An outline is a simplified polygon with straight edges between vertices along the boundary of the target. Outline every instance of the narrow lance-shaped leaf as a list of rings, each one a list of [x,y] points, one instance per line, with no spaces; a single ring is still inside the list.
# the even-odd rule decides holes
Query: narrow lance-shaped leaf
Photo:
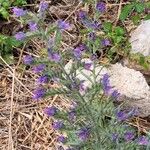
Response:
[[[120,18],[121,21],[124,21],[134,9],[134,5],[130,4],[125,6],[124,6],[121,13],[119,18]]]

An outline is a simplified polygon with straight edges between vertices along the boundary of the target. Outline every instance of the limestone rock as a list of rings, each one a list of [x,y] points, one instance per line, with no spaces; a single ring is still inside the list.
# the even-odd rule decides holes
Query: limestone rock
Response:
[[[113,88],[113,90],[118,90],[118,91],[121,95],[120,100],[122,100],[128,103],[127,105],[130,107],[138,108],[140,113],[139,112],[139,116],[146,116],[150,115],[150,88],[147,83],[144,77],[141,72],[129,68],[121,65],[122,64],[117,63],[112,65],[108,68],[102,67],[104,66],[97,65],[95,69],[95,73],[97,77],[96,80],[96,82],[100,83],[100,80],[104,74],[108,73],[110,77],[110,84]],[[90,70],[82,69],[84,68],[80,69],[79,69],[76,71],[77,75],[76,77],[81,81],[85,80],[84,85],[86,87],[91,88],[92,86],[92,82],[94,82],[94,78],[92,73]],[[71,69],[72,64],[73,64],[72,60],[65,66],[65,70],[69,73]],[[81,61],[91,62],[92,63],[89,59],[85,59]],[[93,64],[92,67],[91,69],[93,69]]]
[[[134,53],[138,53],[138,52],[144,55],[145,56],[150,56],[150,37],[149,39],[150,35],[150,20],[146,20],[148,21],[144,21],[141,23],[142,24],[138,26],[136,30],[135,30],[131,33],[131,37],[130,40],[132,48],[131,52]]]
[[[132,99],[140,100],[141,99],[147,98],[150,92],[150,88],[147,83],[144,77],[141,72],[137,71],[133,69],[131,69],[127,67],[122,66],[122,65],[118,63],[114,65],[113,65],[109,68],[110,82],[111,85],[118,90],[121,95],[124,95],[129,98]]]
[[[117,63],[117,64],[111,66],[109,70],[110,78],[110,82],[113,87],[118,90],[121,95],[121,100],[123,100],[126,102],[126,106],[130,108],[137,108],[139,112],[138,115],[142,117],[146,117],[146,116],[150,115],[150,88],[147,83],[142,73],[133,69],[130,69],[126,67],[124,67],[120,64]]]

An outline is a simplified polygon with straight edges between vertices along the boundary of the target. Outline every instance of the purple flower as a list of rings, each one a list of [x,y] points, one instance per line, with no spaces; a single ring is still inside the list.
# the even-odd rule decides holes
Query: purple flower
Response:
[[[44,64],[40,64],[38,65],[33,67],[34,74],[35,73],[39,73],[43,71],[46,67],[46,65]]]
[[[97,21],[95,21],[91,23],[87,26],[92,27],[90,28],[97,30],[95,29],[100,29],[101,28],[101,24]]]
[[[88,28],[90,28],[96,30],[101,28],[101,24],[99,22],[95,21],[94,22],[91,20],[87,19],[85,20],[81,20],[83,25],[87,27]]]
[[[79,92],[82,94],[84,94],[87,89],[87,88],[84,84],[85,81],[83,80],[84,81],[80,81],[79,88]]]
[[[117,99],[118,99],[118,98],[120,95],[120,93],[116,90],[114,90],[111,94],[112,98]]]
[[[29,27],[31,31],[36,31],[38,29],[37,25],[38,24],[33,21],[32,21],[30,22],[29,23]]]
[[[57,111],[57,108],[53,106],[49,107],[47,107],[44,109],[44,113],[48,116],[50,117],[55,115]]]
[[[102,42],[102,46],[109,46],[110,45],[110,41],[107,39],[103,39]]]
[[[138,138],[138,144],[141,145],[148,145],[149,143],[149,139],[147,137],[143,136],[142,136]]]
[[[68,113],[68,117],[71,122],[74,122],[76,118],[76,112],[75,111],[71,111]]]
[[[111,88],[109,81],[110,83],[109,79],[109,75],[107,74],[108,73],[104,74],[101,82],[103,87],[104,92],[105,94],[109,94],[110,91],[112,87]]]
[[[112,136],[112,141],[115,142],[117,141],[119,137],[117,133],[113,133]]]
[[[86,50],[87,50],[87,46],[85,44],[81,44],[75,48],[73,52],[74,56],[78,59],[80,59],[82,55],[82,52]]]
[[[124,138],[127,142],[133,140],[135,136],[133,132],[127,132],[124,134]]]
[[[42,75],[44,76],[40,76],[37,80],[38,85],[39,84],[46,83],[48,82],[48,76],[46,75]]]
[[[24,64],[28,65],[32,64],[34,60],[32,56],[28,55],[27,55],[23,57],[23,60]]]
[[[97,59],[97,58],[96,54],[92,54],[90,59],[93,61]]]
[[[52,125],[53,129],[58,130],[62,128],[63,128],[64,125],[62,121],[55,121],[55,123],[54,121]]]
[[[37,89],[33,92],[34,96],[32,98],[36,100],[40,99],[40,98],[44,97],[45,93],[46,93],[45,89],[40,88],[38,89]]]
[[[89,36],[89,40],[95,41],[96,40],[96,36],[95,32],[90,32],[88,36]]]
[[[21,41],[25,39],[26,38],[26,34],[25,33],[20,31],[20,33],[19,31],[16,35],[15,33],[15,39]]]
[[[58,137],[57,140],[58,142],[65,143],[66,141],[66,137],[65,137],[62,135]]]
[[[13,12],[16,17],[20,17],[26,15],[27,13],[27,11],[20,8],[14,7],[13,10]]]
[[[72,101],[71,104],[70,109],[71,111],[75,111],[77,109],[78,105],[78,103],[74,101]]]
[[[90,131],[89,128],[83,128],[79,130],[77,134],[80,139],[80,140],[84,141],[88,139],[90,135]]]
[[[80,59],[82,55],[82,51],[78,48],[75,48],[73,52],[74,56],[78,59]]]
[[[77,47],[81,50],[79,51],[83,51],[87,50],[87,46],[85,44],[81,44]]]
[[[138,108],[133,108],[131,109],[130,109],[128,113],[129,117],[138,116],[139,112]]]
[[[40,1],[39,12],[44,12],[48,7],[48,3],[46,1],[42,1],[41,3]]]
[[[78,16],[80,20],[81,19],[82,20],[87,18],[87,13],[88,12],[81,10],[78,12]]]
[[[123,111],[118,111],[116,114],[117,120],[119,121],[123,121],[127,119],[128,117],[127,113],[126,113]]]
[[[104,84],[109,84],[109,75],[107,73],[103,75],[102,82]]]
[[[82,23],[84,25],[89,28],[95,29],[99,29],[101,24],[97,21],[94,21],[94,22],[87,17],[87,12],[86,12],[82,10],[80,12],[79,10],[78,17]]]
[[[84,67],[86,70],[90,70],[92,65],[92,63],[86,63],[85,62]]]
[[[58,28],[61,30],[66,30],[70,28],[70,27],[69,23],[66,22],[62,20],[58,20]]]
[[[48,56],[49,54],[49,58],[51,61],[58,62],[62,59],[61,58],[60,54],[56,53],[49,52]]]
[[[103,2],[98,2],[96,6],[96,9],[100,12],[102,13],[105,12],[106,8],[106,4]]]

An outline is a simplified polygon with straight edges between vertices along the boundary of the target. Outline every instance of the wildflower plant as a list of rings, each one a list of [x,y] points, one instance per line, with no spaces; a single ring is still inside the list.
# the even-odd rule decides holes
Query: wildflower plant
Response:
[[[95,69],[98,63],[96,51],[104,46],[108,46],[112,43],[106,38],[97,37],[96,32],[97,30],[101,30],[101,23],[88,17],[87,13],[83,11],[78,12],[79,21],[90,31],[87,35],[87,38],[84,42],[73,49],[67,50],[63,52],[60,50],[63,31],[68,30],[71,26],[69,23],[63,20],[59,20],[56,22],[45,27],[44,20],[48,6],[47,2],[42,1],[40,4],[38,14],[34,14],[25,10],[14,10],[15,17],[20,17],[19,22],[29,25],[29,32],[24,33],[20,32],[15,35],[17,40],[29,40],[34,37],[34,38],[39,37],[45,44],[45,48],[47,51],[47,55],[39,58],[34,58],[31,56],[24,56],[24,62],[26,65],[30,65],[33,72],[40,75],[36,82],[38,87],[34,92],[33,100],[37,101],[41,100],[48,96],[52,96],[56,94],[60,94],[70,99],[70,107],[65,110],[60,110],[53,106],[47,106],[43,111],[47,117],[53,117],[55,121],[51,124],[53,129],[59,131],[61,135],[57,137],[57,141],[60,145],[61,149],[63,149],[63,144],[68,147],[67,150],[122,150],[143,150],[150,146],[149,138],[145,136],[138,136],[135,129],[124,122],[134,115],[134,114],[121,109],[120,106],[115,107],[115,103],[119,99],[120,93],[112,88],[109,81],[109,75],[105,73],[99,81],[96,80],[97,76],[95,73]],[[91,87],[85,87],[84,82],[86,81],[80,81],[77,77],[77,70],[80,70],[81,68],[89,71],[92,73],[92,77],[85,76],[91,83]],[[96,8],[99,13],[103,13],[105,10],[105,3],[97,3]],[[50,82],[51,80],[58,83],[59,87],[47,89],[46,84]],[[73,61],[72,65],[69,71],[65,69],[66,61],[68,59]],[[86,62],[83,64],[82,58],[89,58],[92,62]],[[24,12],[18,16],[18,11]]]

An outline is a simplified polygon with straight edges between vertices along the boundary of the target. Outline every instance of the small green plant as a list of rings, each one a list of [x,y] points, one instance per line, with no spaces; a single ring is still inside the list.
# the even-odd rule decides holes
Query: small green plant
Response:
[[[0,0],[0,14],[3,18],[8,19],[10,15],[9,12],[9,8],[13,6],[21,6],[25,4],[26,4],[26,0]]]
[[[120,19],[121,21],[125,21],[127,18],[127,17],[131,16],[131,18],[134,24],[138,24],[143,16],[141,16],[141,13],[145,14],[145,10],[150,8],[150,3],[148,2],[142,2],[137,0],[136,2],[136,0],[134,1],[129,4],[127,4],[124,6],[120,15]],[[149,13],[148,15],[144,15],[145,20],[146,19],[149,19],[150,15],[149,17]],[[134,16],[133,14],[132,16],[133,12],[135,12]]]
[[[11,63],[13,60],[12,50],[15,46],[16,47],[20,46],[22,42],[18,41],[13,37],[7,36],[0,34],[0,55],[9,63]]]

